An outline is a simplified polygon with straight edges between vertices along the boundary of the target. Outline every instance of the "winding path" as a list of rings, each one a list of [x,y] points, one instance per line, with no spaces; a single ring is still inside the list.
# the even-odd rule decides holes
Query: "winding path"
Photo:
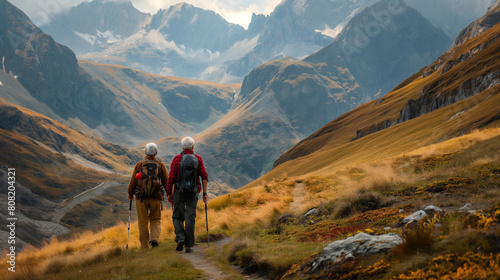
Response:
[[[203,252],[206,245],[200,245],[194,247],[193,253],[188,254],[184,253],[180,253],[182,257],[188,260],[192,263],[194,267],[205,272],[209,279],[222,279],[230,277],[216,266],[209,261]],[[231,238],[227,238],[211,243],[210,242],[211,246],[218,246],[218,252],[221,253],[222,246],[226,244],[232,240]],[[237,268],[233,267],[233,269],[244,276],[246,279],[253,280],[265,280],[257,276],[251,275],[246,275],[242,273]]]
[[[208,261],[202,251],[204,247],[198,246],[194,248],[193,253],[183,253],[182,257],[188,260],[192,263],[194,267],[205,272],[209,279],[223,279],[229,276],[219,269],[219,268]]]
[[[103,182],[95,187],[84,191],[71,198],[69,198],[60,203],[61,204],[50,213],[52,221],[58,223],[66,213],[70,211],[73,207],[90,199],[95,198],[102,194],[107,189],[120,183],[116,182]]]
[[[303,209],[302,210],[303,206],[304,198],[306,194],[305,185],[304,183],[295,183],[295,186],[293,192],[293,201],[290,205],[290,211],[296,214],[298,214],[302,213]]]

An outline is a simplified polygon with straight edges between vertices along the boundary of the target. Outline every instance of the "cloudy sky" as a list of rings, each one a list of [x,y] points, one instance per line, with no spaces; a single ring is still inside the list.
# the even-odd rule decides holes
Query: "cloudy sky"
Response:
[[[176,4],[180,2],[185,2],[204,9],[208,9],[214,11],[224,17],[227,21],[239,24],[246,28],[250,22],[252,13],[269,15],[272,12],[275,6],[279,4],[282,0],[254,0],[250,1],[246,0],[108,0],[111,1],[131,1],[136,8],[144,12],[154,14],[161,8],[167,8],[172,5]],[[50,17],[82,2],[90,2],[90,0],[8,0],[26,13],[36,25],[42,25],[48,21],[50,21]]]

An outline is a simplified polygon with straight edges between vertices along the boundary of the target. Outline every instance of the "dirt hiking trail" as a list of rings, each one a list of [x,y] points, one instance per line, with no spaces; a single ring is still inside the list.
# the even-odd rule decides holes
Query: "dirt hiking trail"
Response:
[[[188,260],[192,263],[194,267],[205,272],[207,279],[231,279],[230,276],[221,270],[215,265],[210,262],[207,257],[203,252],[207,245],[204,243],[193,248],[193,253],[179,253],[184,259]],[[210,246],[217,246],[219,254],[222,252],[222,246],[230,242],[233,238],[227,238],[214,242],[210,242]],[[239,268],[233,267],[236,271],[242,275],[247,279],[252,280],[264,280],[266,279],[255,276],[242,274]]]
[[[295,185],[293,192],[293,201],[290,205],[290,211],[293,213],[298,214],[302,213],[303,209],[303,205],[305,194],[306,196],[305,184],[301,182],[296,182]]]

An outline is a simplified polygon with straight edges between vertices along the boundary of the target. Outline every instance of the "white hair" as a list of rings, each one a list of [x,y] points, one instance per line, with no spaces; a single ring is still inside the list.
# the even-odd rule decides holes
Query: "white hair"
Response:
[[[145,154],[151,156],[155,156],[157,154],[158,150],[157,145],[154,143],[148,143],[145,148]]]
[[[181,144],[182,148],[185,149],[192,149],[193,145],[194,147],[195,141],[193,138],[189,137],[186,137],[182,139]]]

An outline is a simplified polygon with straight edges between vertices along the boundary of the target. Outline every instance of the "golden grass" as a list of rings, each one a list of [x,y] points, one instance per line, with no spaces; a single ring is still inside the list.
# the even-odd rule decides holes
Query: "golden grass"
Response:
[[[404,154],[408,156],[413,156],[418,155],[423,157],[427,157],[438,154],[453,153],[467,148],[472,146],[476,144],[500,135],[500,128],[489,128],[491,129],[480,130],[476,129],[469,133],[462,136],[450,139],[445,142],[428,145],[424,147],[419,148],[411,152]]]

